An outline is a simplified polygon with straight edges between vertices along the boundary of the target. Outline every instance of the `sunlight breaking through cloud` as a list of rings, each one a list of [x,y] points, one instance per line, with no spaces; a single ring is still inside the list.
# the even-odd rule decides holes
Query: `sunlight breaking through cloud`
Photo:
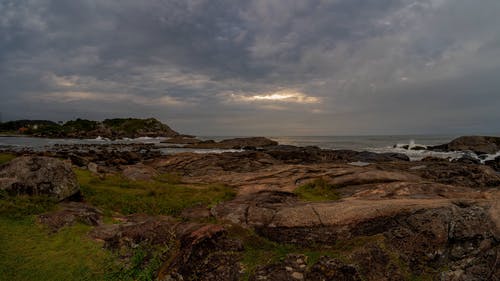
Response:
[[[253,95],[249,95],[239,94],[232,93],[230,96],[233,101],[242,102],[274,102],[289,103],[306,104],[310,104],[319,103],[320,99],[317,97],[309,96],[304,93],[294,90],[280,90],[280,91],[269,93],[265,93]]]

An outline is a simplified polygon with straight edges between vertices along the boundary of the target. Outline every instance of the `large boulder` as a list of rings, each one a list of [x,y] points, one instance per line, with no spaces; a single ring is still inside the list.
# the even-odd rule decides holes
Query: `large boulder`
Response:
[[[10,194],[46,195],[58,200],[63,200],[80,192],[80,188],[76,176],[71,168],[71,164],[55,158],[35,156],[24,156],[16,158],[0,167],[0,190],[6,191]]]

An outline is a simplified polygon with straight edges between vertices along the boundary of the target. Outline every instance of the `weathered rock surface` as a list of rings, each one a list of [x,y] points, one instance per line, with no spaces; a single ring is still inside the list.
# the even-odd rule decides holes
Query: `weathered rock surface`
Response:
[[[239,153],[205,154],[179,154],[158,159],[151,163],[159,171],[179,174],[184,177],[184,181],[194,183],[206,182],[211,183],[224,183],[236,187],[241,194],[246,194],[263,190],[271,190],[292,191],[299,186],[311,180],[318,178],[323,178],[337,187],[348,186],[352,187],[365,185],[369,189],[373,184],[404,183],[409,188],[411,183],[418,183],[420,187],[435,183],[476,188],[500,185],[500,175],[489,167],[484,165],[453,163],[446,161],[417,162],[399,161],[375,163],[364,167],[360,167],[332,162],[317,164],[288,164],[272,157],[268,153],[248,151]]]
[[[154,177],[158,176],[158,172],[153,168],[149,166],[147,166],[143,164],[138,164],[134,165],[124,166],[122,173],[123,177],[129,180],[138,181],[151,181]]]
[[[489,166],[495,170],[500,172],[500,156],[496,157],[495,159],[486,161],[485,162],[486,165]]]
[[[239,280],[240,272],[239,261],[241,257],[238,253],[243,250],[241,242],[227,237],[227,231],[220,225],[180,222],[170,217],[162,216],[135,215],[122,218],[123,223],[116,225],[102,225],[94,229],[90,234],[92,238],[103,240],[107,248],[112,250],[129,249],[134,248],[140,245],[159,246],[166,247],[168,256],[164,259],[167,263],[161,268],[158,274],[159,280],[197,280]]]
[[[103,144],[99,145],[91,144],[79,144],[77,145],[55,145],[48,151],[42,153],[44,154],[71,160],[72,164],[81,167],[88,166],[89,163],[97,163],[101,166],[111,169],[118,167],[121,165],[132,165],[161,156],[161,152],[155,148],[153,144]]]
[[[338,163],[353,162],[357,161],[374,163],[375,162],[402,161],[409,161],[409,157],[404,154],[398,153],[377,153],[364,151],[360,152],[351,150],[331,150],[321,149],[314,146],[304,147],[300,147],[285,145],[280,145],[276,146],[264,147],[261,151],[265,152],[274,158],[288,164],[300,164],[323,163]]]
[[[472,151],[479,155],[480,154],[494,154],[500,150],[500,137],[486,136],[464,136],[457,138],[446,144],[430,147],[428,148],[431,150],[456,151]]]
[[[440,161],[441,162],[428,162],[426,168],[413,171],[424,179],[440,183],[462,186],[479,187],[487,187],[500,186],[500,175],[488,166],[482,165],[459,163],[452,163]]]
[[[265,153],[249,151],[250,152],[233,153],[207,154],[185,153],[181,153],[155,160],[152,164],[154,167],[164,172],[171,172],[185,176],[195,176],[206,175],[216,173],[222,173],[228,171],[240,172],[255,171],[278,163],[280,162]]]
[[[216,217],[256,229],[259,234],[277,242],[296,244],[305,247],[313,247],[319,245],[333,247],[340,241],[346,241],[360,237],[374,237],[381,234],[383,247],[374,244],[361,252],[353,252],[353,260],[357,269],[352,271],[353,276],[359,274],[367,280],[402,280],[402,268],[390,258],[395,255],[408,265],[415,277],[428,272],[429,268],[437,268],[449,266],[452,271],[460,270],[464,280],[496,280],[491,276],[500,276],[500,269],[497,265],[497,256],[500,251],[500,225],[498,221],[500,214],[497,204],[500,197],[500,191],[493,191],[472,199],[401,199],[371,200],[351,198],[335,202],[326,202],[310,203],[300,202],[290,193],[261,193],[236,199],[218,206],[213,211]],[[298,272],[304,276],[308,275],[285,263],[284,265],[267,267],[257,272],[257,276],[268,276],[273,280],[291,280],[291,272]],[[285,271],[286,266],[290,266],[293,270]],[[449,196],[465,197],[450,193]]]
[[[347,265],[336,259],[325,257],[321,257],[320,260],[309,268],[307,266],[307,257],[300,254],[289,254],[283,261],[258,268],[254,274],[250,278],[251,281],[264,280],[286,281],[293,280],[314,280],[321,281],[332,280],[355,281],[361,281],[356,269],[352,265]]]
[[[62,200],[79,193],[80,189],[75,175],[71,168],[71,164],[55,158],[32,156],[25,156],[16,158],[0,167],[0,190],[4,190],[11,194],[46,195],[58,200]]]
[[[461,157],[452,161],[452,162],[456,163],[473,164],[480,164],[480,160],[471,156],[472,155],[465,155]]]
[[[499,252],[500,230],[500,191],[500,175],[489,167],[464,160],[459,162],[439,161],[410,162],[393,155],[378,159],[367,166],[356,166],[345,164],[355,159],[369,161],[373,155],[348,151],[324,151],[306,147],[302,152],[293,147],[274,150],[270,148],[236,153],[208,154],[182,154],[164,157],[148,163],[160,171],[180,174],[185,183],[224,183],[235,187],[239,193],[236,198],[213,207],[210,213],[219,220],[255,230],[257,234],[278,243],[294,244],[306,249],[318,246],[333,249],[343,241],[366,239],[375,241],[346,253],[349,263],[326,257],[314,264],[299,263],[286,260],[259,267],[251,276],[252,280],[334,280],[403,280],[410,274],[416,277],[425,274],[444,280],[494,280],[499,275],[496,258]],[[238,280],[238,265],[228,260],[238,260],[238,255],[229,256],[217,250],[201,263],[203,269],[186,268],[169,271],[167,280],[182,280],[190,272],[196,271],[202,276],[210,276],[203,280]],[[316,202],[303,202],[292,192],[298,187],[319,177],[336,189],[342,199],[336,201]],[[204,213],[200,217],[208,217],[205,210],[186,211],[185,218],[193,217],[191,213]],[[223,271],[218,275],[220,279],[210,274]]]
[[[98,226],[101,222],[102,212],[96,208],[85,203],[79,202],[66,202],[60,204],[58,210],[44,214],[38,216],[39,222],[43,224],[48,226],[52,231],[57,231],[66,226],[72,225],[76,223],[82,223],[93,226]]]

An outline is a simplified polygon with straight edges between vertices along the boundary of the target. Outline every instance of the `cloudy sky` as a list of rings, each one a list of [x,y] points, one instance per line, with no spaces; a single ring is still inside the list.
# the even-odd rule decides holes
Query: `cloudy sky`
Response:
[[[500,133],[500,0],[165,0],[0,0],[0,110],[3,120],[27,118],[62,120],[77,118],[100,119],[114,117],[156,117],[180,132],[202,135],[330,135],[435,133],[439,134]]]

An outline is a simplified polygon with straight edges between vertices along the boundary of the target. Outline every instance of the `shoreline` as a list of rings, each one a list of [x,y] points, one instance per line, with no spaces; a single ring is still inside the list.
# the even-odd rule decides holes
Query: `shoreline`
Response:
[[[350,267],[351,280],[362,280],[355,276],[376,276],[391,263],[390,276],[402,276],[404,281],[423,273],[433,276],[453,273],[445,270],[435,271],[443,266],[461,268],[465,261],[473,259],[478,268],[470,276],[485,279],[481,272],[492,272],[496,265],[493,255],[482,255],[486,251],[494,253],[499,249],[497,236],[500,193],[500,161],[487,165],[480,165],[473,159],[466,157],[453,161],[431,157],[413,162],[404,154],[363,152],[279,145],[230,153],[183,153],[163,155],[151,144],[73,144],[54,146],[53,150],[0,156],[0,179],[14,195],[41,187],[59,187],[66,179],[70,179],[71,194],[55,193],[63,203],[51,203],[50,208],[32,214],[43,224],[54,230],[54,236],[61,237],[59,229],[73,229],[75,224],[88,224],[87,231],[71,239],[96,239],[108,245],[101,251],[134,251],[139,243],[146,256],[154,256],[156,247],[168,245],[167,256],[159,255],[157,266],[151,272],[152,276],[170,275],[170,271],[162,271],[165,267],[180,272],[185,280],[207,275],[214,266],[225,272],[234,272],[234,278],[207,278],[227,281],[248,280],[238,277],[242,271],[254,280],[295,280],[293,276],[306,276],[301,280],[331,280],[329,273]],[[410,255],[415,258],[392,263],[390,257],[395,255],[403,257]],[[3,196],[0,203],[14,201],[24,209],[21,200]],[[462,245],[482,245],[484,251],[479,253]],[[421,267],[418,271],[407,271],[415,262]],[[11,229],[12,223],[4,219],[2,227]],[[128,255],[113,262],[126,264]],[[12,247],[7,253],[14,255],[20,251]],[[464,142],[445,144],[451,148]],[[12,230],[19,238],[23,231]],[[347,258],[341,261],[334,258],[339,255]],[[322,273],[324,266],[330,266],[327,273]],[[438,262],[428,259],[431,254]],[[53,195],[51,190],[39,189]],[[28,224],[26,229],[37,229]],[[33,218],[25,215],[21,219]]]

